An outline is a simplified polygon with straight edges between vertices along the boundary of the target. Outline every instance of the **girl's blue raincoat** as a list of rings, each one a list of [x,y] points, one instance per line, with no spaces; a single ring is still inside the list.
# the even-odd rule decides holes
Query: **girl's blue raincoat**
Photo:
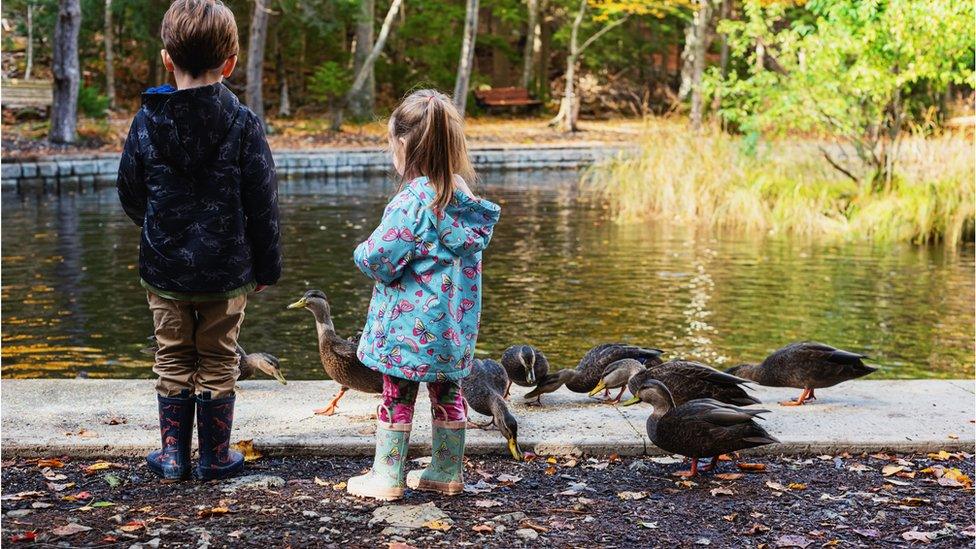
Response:
[[[376,281],[357,355],[366,366],[385,374],[414,381],[425,382],[461,379],[469,373],[480,324],[482,252],[488,245],[500,214],[499,206],[486,200],[475,200],[458,190],[443,212],[435,212],[431,207],[437,193],[425,176],[410,182],[393,198],[385,209],[381,223],[368,239],[356,248],[354,258],[359,270]]]

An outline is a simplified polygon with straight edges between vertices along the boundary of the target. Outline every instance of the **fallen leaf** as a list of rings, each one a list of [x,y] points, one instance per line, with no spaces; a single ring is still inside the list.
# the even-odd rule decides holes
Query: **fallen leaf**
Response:
[[[730,513],[732,514],[722,516],[723,519],[729,522],[734,522],[737,517],[738,517],[738,513]]]
[[[923,543],[929,543],[937,537],[936,532],[921,532],[914,528],[913,529],[902,533],[902,538],[907,541],[917,541]]]
[[[145,528],[146,524],[144,521],[138,520],[132,520],[119,528],[124,532],[131,533]]]
[[[555,464],[557,463],[557,459],[553,456],[551,456],[546,459],[546,463],[551,464]]]
[[[75,482],[63,483],[58,483],[49,482],[47,485],[48,489],[55,492],[60,492],[75,486]]]
[[[621,459],[618,453],[611,453],[608,458],[609,463],[619,462]]]
[[[784,492],[788,491],[788,488],[782,484],[774,481],[767,481],[765,484],[767,487],[775,491]]]
[[[495,507],[503,505],[503,503],[499,501],[495,500],[485,499],[480,499],[475,501],[475,506],[481,508],[486,508]]]
[[[431,520],[425,523],[424,526],[432,530],[443,531],[447,531],[451,529],[452,523],[446,521],[440,520]]]
[[[562,464],[563,467],[572,468],[576,467],[578,464],[578,460],[570,458]]]
[[[1,497],[0,496],[0,500],[15,500],[19,501],[25,498],[47,495],[46,492],[38,491],[24,491],[14,494],[6,494]]]
[[[197,513],[199,517],[204,518],[220,515],[224,515],[230,513],[230,509],[226,507],[209,507],[201,510]]]
[[[721,473],[714,475],[714,478],[721,480],[737,480],[743,477],[744,475],[740,473]]]
[[[651,461],[658,464],[666,465],[682,463],[685,460],[671,456],[664,456],[662,457],[653,457],[647,458]]]
[[[90,504],[91,507],[97,508],[114,506],[115,504],[111,502],[107,501],[100,501]]]
[[[810,539],[800,535],[784,535],[776,539],[775,542],[776,547],[781,548],[789,548],[793,547],[801,549],[805,548],[814,542]]]
[[[854,529],[853,532],[858,535],[863,537],[870,538],[878,538],[880,535],[879,531],[875,529]]]
[[[657,521],[651,522],[642,521],[638,523],[641,527],[651,529],[657,529],[658,527],[658,523]]]
[[[757,535],[761,533],[768,532],[770,528],[762,524],[758,523],[754,523],[746,533],[746,535],[751,535],[749,536]]]
[[[958,440],[959,438],[959,436],[951,433],[947,435],[948,438],[954,440]]]
[[[751,472],[762,472],[766,471],[766,465],[762,463],[747,463],[741,462],[737,463],[737,467],[741,470]]]
[[[882,475],[886,477],[894,475],[897,473],[908,470],[908,468],[900,465],[888,464],[890,465],[885,465],[882,469]]]
[[[556,466],[550,465],[545,469],[544,473],[547,475],[552,475],[556,474],[557,470]]]
[[[623,491],[616,494],[622,500],[639,500],[647,498],[649,494],[647,492],[639,491]]]
[[[689,480],[683,480],[676,482],[676,485],[685,488],[692,488],[698,485],[697,483]]]
[[[541,533],[549,532],[549,528],[541,525],[530,520],[525,520],[520,523],[520,527],[531,529]]]
[[[342,481],[332,486],[333,490],[338,491],[342,491],[346,489],[347,485],[346,481]]]
[[[83,491],[73,495],[67,495],[62,497],[62,500],[69,501],[87,500],[92,498],[92,493],[85,491]]]
[[[39,459],[37,462],[37,467],[40,468],[48,467],[55,468],[61,468],[65,466],[64,462],[58,459],[49,458],[47,459]]]
[[[38,501],[33,503],[32,502],[31,507],[35,509],[41,509],[53,507],[53,504],[44,502],[40,502]]]
[[[919,506],[931,503],[932,502],[928,499],[916,497],[907,497],[898,501],[898,505],[911,506]]]
[[[120,478],[114,474],[110,473],[103,475],[104,480],[109,484],[109,486],[113,488],[119,486],[122,482]]]
[[[65,474],[56,473],[49,468],[45,468],[42,472],[43,477],[48,481],[60,481],[65,480],[68,478]]]
[[[92,528],[76,523],[67,523],[69,524],[52,529],[50,534],[60,537],[64,537],[91,530]]]
[[[389,542],[388,549],[417,549],[417,548],[407,543],[401,542]]]
[[[951,458],[952,454],[944,450],[941,450],[937,453],[931,453],[927,454],[928,458],[938,461],[945,461]]]
[[[32,542],[36,540],[36,531],[28,531],[21,534],[17,534],[10,537],[10,542],[14,543],[21,542]]]
[[[787,487],[791,490],[801,491],[806,489],[807,485],[804,483],[798,483],[794,482],[787,485]]]
[[[967,489],[972,487],[972,480],[965,474],[957,468],[950,468],[943,473],[938,479],[938,484],[942,486],[953,487],[959,487]]]
[[[231,445],[231,448],[239,452],[243,455],[245,462],[250,462],[261,458],[262,454],[254,448],[253,439],[248,439],[239,441]]]
[[[331,483],[318,477],[314,477],[314,484],[321,486],[329,486],[332,484]]]
[[[485,533],[487,534],[494,533],[494,527],[488,524],[480,524],[472,526],[472,531],[479,533]]]
[[[525,452],[523,455],[523,460],[526,462],[531,462],[536,460],[537,459],[537,455],[535,453],[531,452]]]
[[[860,463],[856,463],[848,467],[848,470],[854,472],[862,472],[873,471],[874,469],[866,465]]]
[[[736,493],[731,489],[727,487],[717,487],[710,491],[711,495],[716,497],[719,496],[732,496]]]
[[[83,469],[84,474],[89,475],[96,473],[98,471],[110,469],[114,468],[117,469],[125,469],[127,468],[124,464],[104,461],[98,461],[88,466]]]
[[[496,480],[497,480],[501,483],[508,483],[508,485],[514,484],[522,480],[522,477],[520,476],[505,474],[499,474]]]

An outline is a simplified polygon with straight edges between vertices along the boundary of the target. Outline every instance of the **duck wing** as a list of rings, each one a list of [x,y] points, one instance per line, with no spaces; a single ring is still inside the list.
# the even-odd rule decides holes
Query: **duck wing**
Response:
[[[464,396],[470,408],[482,415],[492,416],[490,405],[492,394],[502,395],[507,384],[507,376],[504,369],[498,362],[489,359],[483,360],[474,358],[470,374],[461,380],[461,384]]]
[[[746,406],[760,403],[760,401],[746,392],[743,386],[749,381],[697,362],[674,360],[649,368],[646,374],[642,372],[637,375],[643,377],[637,381],[634,387],[630,387],[632,391],[640,386],[644,379],[648,377],[662,381],[672,393],[676,406],[692,400],[707,398],[734,405]]]
[[[321,351],[322,361],[327,373],[338,383],[349,388],[369,393],[383,393],[383,378],[382,374],[365,366],[359,359],[357,353],[358,345],[348,340],[337,337],[328,342],[332,357]]]
[[[775,352],[764,361],[762,367],[773,367],[781,370],[795,386],[806,386],[819,387],[828,386],[872,373],[877,369],[862,363],[869,356],[840,349],[818,342],[797,342],[789,345]]]
[[[675,408],[661,419],[656,429],[656,445],[674,452],[695,457],[707,457],[777,442],[776,438],[772,436],[756,423],[755,419],[769,410],[747,409],[710,399],[697,399]]]
[[[587,352],[576,367],[578,374],[576,378],[566,385],[572,392],[590,392],[605,374],[606,369],[612,364],[623,359],[633,359],[645,364],[660,362],[661,349],[647,348],[627,344],[611,343],[598,345]]]

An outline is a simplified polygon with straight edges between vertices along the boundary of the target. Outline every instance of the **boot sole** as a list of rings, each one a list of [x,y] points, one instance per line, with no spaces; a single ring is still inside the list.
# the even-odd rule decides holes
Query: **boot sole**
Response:
[[[393,488],[355,489],[347,488],[347,493],[354,496],[379,500],[384,501],[392,501],[402,499],[405,491],[403,488]]]
[[[452,482],[441,482],[422,479],[417,479],[407,478],[407,484],[409,488],[422,491],[435,492],[450,496],[456,496],[463,492],[464,483]]]

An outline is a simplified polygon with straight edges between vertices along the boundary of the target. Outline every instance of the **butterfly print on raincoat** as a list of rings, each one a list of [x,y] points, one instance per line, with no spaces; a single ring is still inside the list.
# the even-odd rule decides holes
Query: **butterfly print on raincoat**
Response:
[[[425,382],[461,379],[469,373],[476,343],[481,302],[482,253],[487,247],[500,214],[500,207],[486,199],[476,200],[457,190],[445,210],[436,214],[431,207],[436,192],[424,176],[408,183],[387,205],[380,224],[368,239],[355,248],[354,261],[358,268],[375,283],[368,315],[358,349],[358,357],[368,367],[394,377]]]

